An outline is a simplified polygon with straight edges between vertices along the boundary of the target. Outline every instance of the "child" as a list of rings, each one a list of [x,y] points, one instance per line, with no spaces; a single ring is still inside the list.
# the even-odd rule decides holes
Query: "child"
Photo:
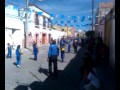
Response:
[[[20,45],[18,45],[16,51],[16,63],[17,67],[20,67],[21,61],[20,63],[21,59],[21,55],[24,53],[21,52]]]
[[[65,55],[65,49],[64,45],[62,45],[61,50],[61,55],[62,63],[64,61]]]
[[[71,44],[69,40],[68,45],[68,52],[70,52]]]
[[[7,48],[8,49],[7,58],[12,58],[12,48],[9,42]]]
[[[37,60],[38,48],[36,43],[35,42],[34,53],[34,60],[36,60],[37,62]]]

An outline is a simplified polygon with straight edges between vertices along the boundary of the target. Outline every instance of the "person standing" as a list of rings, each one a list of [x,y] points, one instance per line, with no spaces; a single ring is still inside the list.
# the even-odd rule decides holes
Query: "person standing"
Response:
[[[73,44],[74,52],[75,53],[77,53],[77,47],[78,45],[77,40],[74,40]]]
[[[35,45],[35,41],[33,41],[33,53],[34,51]]]
[[[12,45],[11,47],[10,43],[6,44],[8,45],[6,50],[8,51],[7,56],[7,58],[12,58]]]
[[[49,70],[50,76],[53,75],[55,76],[53,77],[57,77],[58,75],[57,62],[57,58],[59,54],[59,49],[57,45],[56,46],[56,42],[57,41],[53,40],[51,45],[50,45],[48,53],[49,63]],[[54,67],[54,72],[52,72],[52,62]]]
[[[16,51],[16,63],[17,67],[20,67],[21,61],[21,55],[24,53],[21,52],[20,45],[18,45]]]
[[[65,47],[66,46],[62,45],[61,50],[61,56],[62,62],[64,62],[65,56]]]
[[[35,42],[34,51],[34,60],[38,61],[37,60],[38,50],[37,44]]]
[[[70,52],[71,46],[71,42],[69,40],[68,45],[68,52]]]
[[[16,46],[13,41],[12,48],[14,51]]]

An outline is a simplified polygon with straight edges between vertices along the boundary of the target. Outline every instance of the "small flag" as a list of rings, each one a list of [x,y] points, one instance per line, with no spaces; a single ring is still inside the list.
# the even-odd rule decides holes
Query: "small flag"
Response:
[[[63,22],[65,21],[61,21],[61,24],[65,23]]]
[[[43,14],[43,12],[38,12],[38,14],[39,16]]]
[[[15,5],[13,8],[14,10],[18,10],[18,9]]]
[[[70,21],[67,21],[67,23],[70,23]]]
[[[54,14],[50,14],[51,18],[52,17],[56,16]]]
[[[85,20],[85,16],[82,16],[81,21],[83,22]]]
[[[76,16],[72,16],[71,19],[74,19],[72,20],[76,19]]]
[[[60,18],[63,19],[66,17],[63,15],[61,15]]]

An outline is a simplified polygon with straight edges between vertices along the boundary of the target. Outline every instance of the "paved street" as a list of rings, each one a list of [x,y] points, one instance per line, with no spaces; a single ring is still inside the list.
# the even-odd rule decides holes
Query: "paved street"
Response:
[[[82,56],[83,52],[81,48],[79,52],[80,54],[75,56],[72,49],[72,52],[68,54],[69,53],[66,53],[66,57],[64,63],[60,62],[60,56],[59,54],[58,61],[58,70],[59,76],[56,80],[56,78],[52,78],[48,77],[48,64],[47,59],[48,45],[47,45],[40,47],[39,51],[38,60],[39,61],[35,61],[31,59],[33,58],[32,52],[31,52],[28,50],[24,50],[24,53],[22,57],[22,63],[20,68],[17,68],[15,65],[16,59],[14,54],[12,59],[5,59],[5,90],[40,90],[79,90],[79,86],[80,78],[79,68],[80,64],[82,64],[80,59],[75,59],[78,58],[82,58]]]
[[[79,89],[80,85],[80,76],[79,69],[82,64],[83,64],[83,60],[82,60],[84,52],[84,48],[80,48],[77,55],[76,56],[73,52],[73,47],[71,51],[71,53],[65,53],[66,57],[64,63],[60,62],[60,56],[59,54],[58,61],[58,69],[59,77],[57,78],[52,77],[48,77],[48,66],[47,57],[48,45],[47,45],[40,47],[39,51],[38,60],[39,61],[35,61],[31,59],[33,58],[32,52],[29,51],[24,49],[24,53],[22,59],[22,63],[20,68],[17,68],[14,63],[15,63],[15,56],[14,54],[12,59],[5,59],[5,90],[81,90]],[[100,81],[101,86],[101,90],[114,90],[115,86],[115,80],[114,73],[110,66],[107,64],[105,64],[97,68],[97,74]]]

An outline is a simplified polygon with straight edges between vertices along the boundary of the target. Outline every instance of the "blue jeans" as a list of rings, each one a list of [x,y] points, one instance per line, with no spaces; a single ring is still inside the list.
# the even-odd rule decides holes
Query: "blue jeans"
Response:
[[[37,54],[34,54],[34,59],[37,60]]]
[[[61,57],[63,63],[65,57],[65,53],[63,52],[61,52]]]
[[[8,51],[7,58],[12,58],[12,52],[10,51]]]
[[[68,52],[70,52],[70,50],[71,46],[68,46]]]
[[[19,65],[21,64],[20,59],[22,58],[20,56],[16,56],[16,64]]]

